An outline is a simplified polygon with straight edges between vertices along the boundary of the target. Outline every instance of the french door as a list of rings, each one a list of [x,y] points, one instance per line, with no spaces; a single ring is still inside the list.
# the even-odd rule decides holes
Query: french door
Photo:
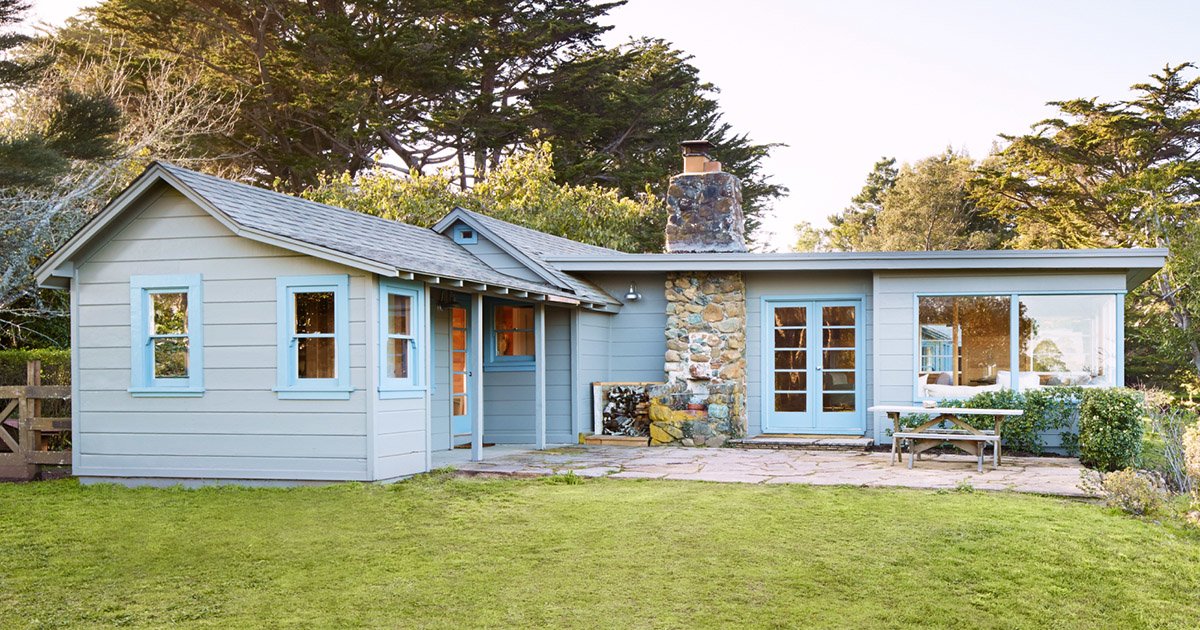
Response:
[[[826,301],[767,301],[767,327],[763,329],[764,368],[763,431],[771,433],[862,434],[865,429],[864,392],[861,328],[861,300],[830,300]]]

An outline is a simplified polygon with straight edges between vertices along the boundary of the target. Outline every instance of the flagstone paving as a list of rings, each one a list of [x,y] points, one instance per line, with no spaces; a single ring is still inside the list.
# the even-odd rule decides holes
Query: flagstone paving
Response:
[[[912,470],[907,468],[907,462],[889,465],[889,453],[869,452],[710,448],[596,446],[568,446],[540,451],[509,452],[490,459],[485,450],[485,461],[460,463],[454,466],[461,475],[544,476],[570,472],[585,477],[606,477],[632,479],[662,479],[741,483],[793,483],[819,485],[850,485],[872,487],[903,487],[929,489],[953,489],[968,483],[974,489],[1022,492],[1077,497],[1090,496],[1080,486],[1082,467],[1076,458],[1004,457],[1001,468],[992,468],[989,459],[982,474],[977,473],[975,459],[971,456],[947,454],[925,454]]]

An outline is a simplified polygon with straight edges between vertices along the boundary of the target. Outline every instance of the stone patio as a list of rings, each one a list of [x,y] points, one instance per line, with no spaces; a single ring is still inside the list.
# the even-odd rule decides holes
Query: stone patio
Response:
[[[792,483],[818,485],[850,485],[868,487],[903,487],[923,489],[953,489],[965,483],[978,490],[1010,491],[1076,497],[1090,496],[1079,486],[1082,467],[1076,458],[1004,457],[1001,468],[992,469],[989,458],[983,474],[976,473],[975,458],[965,455],[925,454],[910,471],[905,462],[889,466],[889,453],[866,452],[715,448],[591,446],[564,446],[543,451],[504,452],[491,459],[485,449],[485,461],[456,463],[455,467],[461,474],[528,477],[561,474],[571,471],[580,476],[634,479],[662,479],[742,483]]]

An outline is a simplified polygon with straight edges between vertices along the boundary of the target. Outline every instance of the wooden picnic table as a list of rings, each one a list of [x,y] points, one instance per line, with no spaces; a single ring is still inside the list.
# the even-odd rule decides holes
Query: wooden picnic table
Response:
[[[984,451],[989,443],[993,448],[993,465],[999,468],[1001,460],[1001,432],[1003,423],[1008,417],[1024,415],[1022,410],[888,405],[871,406],[867,411],[886,413],[893,423],[891,465],[902,457],[901,451],[902,441],[908,441],[910,457],[908,467],[912,468],[916,457],[923,452],[948,442],[957,448],[977,457],[979,473],[983,472]],[[966,422],[961,416],[992,416],[994,421],[993,429],[978,429]],[[930,416],[929,420],[913,428],[905,429],[901,426],[901,414],[918,414]],[[940,428],[944,422],[950,423],[954,428]]]

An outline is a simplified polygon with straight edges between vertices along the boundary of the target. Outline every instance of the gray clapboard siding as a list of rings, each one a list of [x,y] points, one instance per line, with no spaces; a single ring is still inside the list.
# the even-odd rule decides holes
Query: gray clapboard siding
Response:
[[[80,434],[76,440],[80,476],[271,478],[299,480],[367,479],[366,354],[366,295],[375,280],[359,271],[236,237],[179,193],[168,191],[150,200],[92,247],[78,269],[78,402]],[[279,400],[272,390],[275,384],[275,276],[350,275],[351,384],[356,388],[349,400]],[[190,274],[202,274],[204,285],[204,313],[205,394],[197,398],[136,398],[129,396],[129,284],[131,275]]]
[[[605,381],[639,381],[658,382],[664,380],[664,361],[666,349],[665,324],[666,319],[665,274],[591,274],[587,277],[608,293],[623,300],[632,280],[643,297],[638,301],[626,303],[617,314],[608,316],[610,335],[607,341],[606,364],[603,377],[594,380]]]
[[[490,371],[485,368],[484,376],[485,442],[526,444],[534,442],[535,402],[534,371],[504,372]],[[570,311],[558,308],[546,308],[546,407],[547,441],[551,443],[575,442],[571,421]]]
[[[863,297],[863,321],[860,330],[864,338],[864,352],[867,401],[866,406],[871,406],[872,376],[874,341],[871,328],[874,320],[871,274],[864,272],[817,272],[809,273],[749,272],[744,275],[747,294],[747,398],[748,435],[761,434],[763,408],[762,393],[762,356],[764,339],[762,328],[762,297],[793,297],[800,301],[810,296],[824,298],[834,296]],[[867,430],[870,435],[870,418],[867,418]]]
[[[594,427],[592,407],[592,383],[608,380],[608,368],[609,356],[608,347],[610,331],[611,315],[588,311],[579,311],[576,315],[576,328],[577,334],[575,355],[578,359],[573,405],[575,416],[575,426],[586,432],[592,431]]]
[[[874,372],[874,393],[877,404],[913,404],[916,324],[914,320],[914,295],[935,293],[993,293],[1034,292],[1125,291],[1126,279],[1124,273],[982,273],[976,270],[961,272],[917,273],[898,273],[876,272],[874,280],[874,299],[878,310],[875,331],[876,344],[879,349]],[[874,436],[877,441],[885,440],[890,423],[881,416],[874,419]],[[1058,447],[1062,439],[1055,433],[1044,436],[1049,446]]]
[[[542,278],[522,263],[504,251],[481,234],[477,232],[478,242],[474,244],[461,245],[474,255],[493,268],[508,275],[539,283],[545,282]],[[446,233],[451,235],[453,227]]]

